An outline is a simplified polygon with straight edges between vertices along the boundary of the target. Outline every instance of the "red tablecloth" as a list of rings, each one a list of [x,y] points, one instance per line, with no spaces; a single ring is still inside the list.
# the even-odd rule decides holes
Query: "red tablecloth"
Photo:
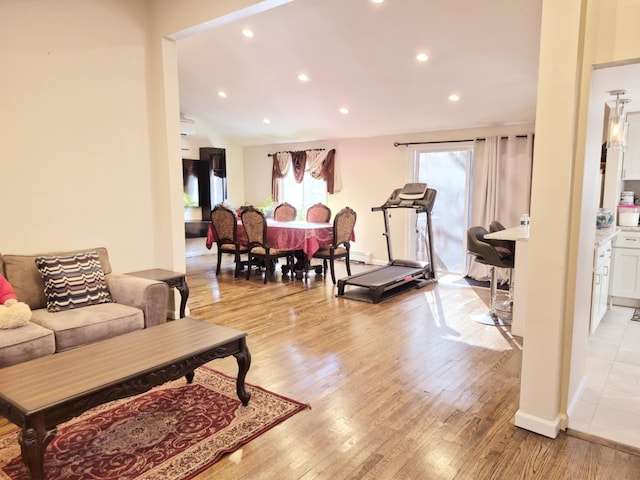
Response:
[[[310,260],[321,245],[329,245],[333,240],[333,225],[330,223],[312,223],[304,221],[279,222],[269,219],[267,221],[267,241],[270,247],[285,250],[303,250]],[[238,227],[238,241],[242,244],[246,244],[247,240],[246,233],[240,221]],[[210,249],[215,241],[215,233],[210,223],[206,246]]]

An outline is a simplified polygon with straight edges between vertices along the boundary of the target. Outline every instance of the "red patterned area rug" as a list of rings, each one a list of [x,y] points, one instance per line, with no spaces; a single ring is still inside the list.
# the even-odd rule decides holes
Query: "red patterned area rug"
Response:
[[[222,455],[233,451],[308,406],[249,384],[251,398],[247,407],[243,407],[236,394],[235,379],[206,367],[196,369],[194,383],[190,385],[182,378],[137,396],[108,403],[90,410],[78,417],[59,426],[57,434],[47,448],[45,455],[45,467],[48,480],[121,480],[125,479],[152,480],[164,479],[179,480],[189,479],[214,464]],[[29,479],[26,467],[22,463],[18,441],[19,431],[0,436],[0,479]]]

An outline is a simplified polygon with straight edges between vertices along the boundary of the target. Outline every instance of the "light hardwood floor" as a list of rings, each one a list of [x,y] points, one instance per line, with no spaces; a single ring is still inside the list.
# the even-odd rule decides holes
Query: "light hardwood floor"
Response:
[[[410,291],[375,305],[337,297],[333,283],[311,273],[309,281],[282,282],[279,274],[265,286],[255,274],[250,281],[233,277],[233,265],[223,263],[223,272],[216,278],[214,257],[204,256],[187,259],[191,316],[248,331],[248,343],[254,359],[246,381],[310,404],[312,408],[295,416],[257,438],[199,475],[198,479],[564,479],[637,479],[640,471],[640,457],[620,449],[569,436],[563,432],[553,440],[513,426],[513,418],[518,406],[522,338],[512,337],[509,330],[482,325],[471,320],[472,313],[487,309],[488,290],[447,283],[444,278],[436,285]],[[233,358],[211,363],[213,367],[232,375],[237,371]],[[337,264],[337,277],[345,275],[344,265]],[[368,267],[355,267],[353,273]]]
[[[488,290],[447,283],[443,277],[437,285],[412,290],[375,305],[336,297],[336,288],[330,281],[311,273],[309,281],[282,282],[279,274],[265,285],[257,274],[249,281],[233,277],[233,266],[228,257],[219,276],[215,276],[215,256],[209,255],[187,259],[188,280],[191,292],[188,304],[193,317],[247,331],[252,363],[246,381],[309,404],[311,408],[298,414],[255,439],[195,477],[199,480],[228,479],[328,480],[359,479],[481,480],[488,479],[637,479],[640,471],[640,457],[619,449],[569,436],[562,432],[555,441],[513,426],[513,418],[518,406],[522,339],[510,336],[510,331],[473,322],[469,316],[487,308]],[[233,376],[238,371],[234,358],[212,361],[210,366]],[[345,276],[344,264],[337,263],[337,277]],[[354,265],[353,273],[368,267]],[[0,431],[12,428],[4,422]]]

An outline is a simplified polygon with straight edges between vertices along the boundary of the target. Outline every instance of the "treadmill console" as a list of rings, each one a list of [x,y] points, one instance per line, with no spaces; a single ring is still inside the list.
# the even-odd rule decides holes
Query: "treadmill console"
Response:
[[[401,190],[399,194],[400,199],[405,200],[414,200],[421,199],[424,197],[427,190],[427,183],[407,183]]]
[[[429,188],[426,183],[408,183],[403,188],[395,189],[385,203],[380,207],[371,210],[375,211],[388,208],[411,208],[421,210],[431,211],[436,195],[436,190]]]

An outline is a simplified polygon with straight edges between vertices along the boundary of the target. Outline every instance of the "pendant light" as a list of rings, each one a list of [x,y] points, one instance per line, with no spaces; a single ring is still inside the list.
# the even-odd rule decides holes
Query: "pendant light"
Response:
[[[611,149],[615,148],[624,150],[626,146],[627,126],[624,110],[624,105],[630,101],[629,99],[619,98],[627,93],[626,90],[613,90],[608,92],[610,95],[615,96],[615,102],[610,111],[607,144],[607,149]]]

